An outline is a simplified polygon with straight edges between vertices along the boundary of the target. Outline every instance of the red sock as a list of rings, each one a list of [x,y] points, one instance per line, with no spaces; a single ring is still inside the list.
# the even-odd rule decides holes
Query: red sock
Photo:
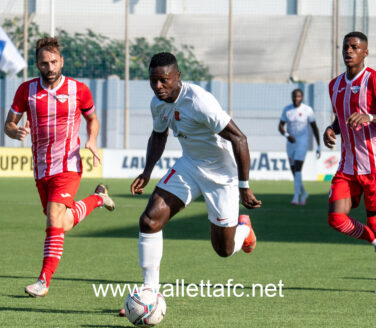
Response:
[[[76,201],[74,205],[71,209],[73,214],[74,220],[74,226],[75,226],[85,218],[96,208],[103,205],[103,199],[98,195],[91,195],[87,197],[77,202]]]
[[[376,233],[376,218],[375,216],[373,217],[368,217],[367,220],[367,224],[370,229],[375,233]]]
[[[375,235],[369,227],[350,217],[345,214],[341,213],[329,213],[328,216],[328,222],[331,227],[338,231],[354,238],[359,239],[365,240],[371,243],[375,240]]]
[[[44,246],[44,252],[43,265],[42,270],[38,279],[45,280],[48,288],[51,279],[58,266],[61,257],[63,252],[64,236],[64,229],[62,228],[51,227],[46,229],[46,236]]]

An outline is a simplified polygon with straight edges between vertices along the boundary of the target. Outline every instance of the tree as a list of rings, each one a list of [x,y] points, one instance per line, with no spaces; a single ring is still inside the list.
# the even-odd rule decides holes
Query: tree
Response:
[[[62,46],[62,54],[64,57],[64,71],[68,72],[69,76],[87,78],[106,78],[111,75],[117,75],[124,80],[124,66],[125,51],[123,41],[115,40],[97,33],[89,29],[84,33],[75,33],[71,35],[63,29],[59,29],[57,34]],[[148,65],[153,54],[164,51],[170,52],[176,55],[182,75],[182,80],[201,81],[209,81],[212,77],[207,66],[202,63],[196,58],[193,47],[188,45],[182,45],[179,49],[175,44],[174,38],[165,38],[159,37],[154,39],[154,43],[150,43],[144,38],[136,38],[130,42],[130,79],[148,79]],[[38,71],[35,65],[35,46],[36,40],[46,35],[40,32],[39,27],[36,23],[32,22],[29,26],[28,73],[29,76],[38,76]],[[19,18],[6,19],[3,27],[19,50],[23,42],[23,21]],[[3,73],[0,77],[4,77]]]

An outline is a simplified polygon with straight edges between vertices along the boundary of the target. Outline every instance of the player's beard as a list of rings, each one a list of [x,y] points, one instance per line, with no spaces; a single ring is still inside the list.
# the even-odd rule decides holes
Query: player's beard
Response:
[[[50,85],[54,83],[59,80],[62,74],[62,69],[61,69],[55,74],[57,75],[51,75],[51,72],[49,72],[46,74],[45,74],[41,72],[42,80],[43,78],[44,83]]]

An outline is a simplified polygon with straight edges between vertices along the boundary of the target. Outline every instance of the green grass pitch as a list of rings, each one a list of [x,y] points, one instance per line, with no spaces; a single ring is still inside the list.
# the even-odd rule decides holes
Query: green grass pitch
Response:
[[[249,211],[241,207],[241,213],[250,213],[258,240],[257,249],[251,254],[239,253],[229,258],[219,258],[210,245],[209,226],[204,201],[200,198],[170,221],[164,230],[164,252],[161,267],[161,284],[173,283],[184,278],[185,283],[200,284],[201,280],[225,284],[230,279],[245,286],[245,292],[250,293],[252,284],[277,284],[282,279],[284,297],[268,297],[257,294],[253,297],[167,297],[167,313],[160,327],[367,327],[375,314],[376,256],[371,246],[362,241],[353,240],[329,228],[327,224],[327,202],[328,182],[313,182],[305,184],[310,196],[306,207],[292,207],[290,203],[293,186],[291,182],[271,182],[261,181],[252,183],[253,192],[264,202],[261,209]],[[117,206],[113,214],[102,209],[95,211],[65,237],[64,254],[50,286],[49,294],[45,298],[33,299],[24,294],[24,287],[35,281],[41,267],[45,222],[33,179],[13,179],[1,178],[0,212],[0,327],[130,327],[128,320],[117,316],[125,297],[111,295],[96,297],[92,285],[107,284],[141,283],[142,275],[138,263],[137,243],[138,237],[138,219],[155,184],[151,182],[143,196],[131,197],[129,190],[131,180],[106,179]],[[83,179],[76,200],[92,192],[98,182],[93,179]],[[365,213],[363,206],[351,213],[356,218],[365,221]]]

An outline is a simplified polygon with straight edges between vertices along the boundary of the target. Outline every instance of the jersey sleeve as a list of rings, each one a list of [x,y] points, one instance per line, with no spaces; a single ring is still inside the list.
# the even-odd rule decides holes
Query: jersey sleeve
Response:
[[[308,113],[307,118],[309,123],[312,123],[316,121],[315,118],[315,116],[313,110],[310,106],[307,106]]]
[[[153,130],[160,133],[165,131],[168,127],[169,121],[168,123],[168,119],[164,120],[163,118],[163,114],[159,113],[158,112],[157,103],[155,98],[153,97],[152,101],[151,102],[150,107],[152,115],[153,123]]]
[[[280,119],[280,121],[287,122],[286,109],[286,107],[285,107],[282,112]]]
[[[211,131],[217,134],[224,130],[232,118],[224,111],[219,103],[213,95],[209,92],[205,92],[198,97],[196,96],[194,99],[194,103],[196,110],[195,114],[195,118],[198,122],[202,123],[208,127]]]
[[[335,81],[335,79],[333,80],[329,83],[329,88],[328,86],[329,92],[329,94],[332,107],[332,110],[335,115],[337,114],[334,106],[333,105],[332,99],[333,93],[333,89]]]
[[[95,112],[95,108],[93,98],[90,89],[84,83],[80,83],[80,107],[82,114],[86,116],[91,114],[91,113]]]
[[[28,110],[28,100],[27,85],[23,82],[18,88],[15,94],[13,102],[11,107],[11,111],[17,115],[21,115]]]

